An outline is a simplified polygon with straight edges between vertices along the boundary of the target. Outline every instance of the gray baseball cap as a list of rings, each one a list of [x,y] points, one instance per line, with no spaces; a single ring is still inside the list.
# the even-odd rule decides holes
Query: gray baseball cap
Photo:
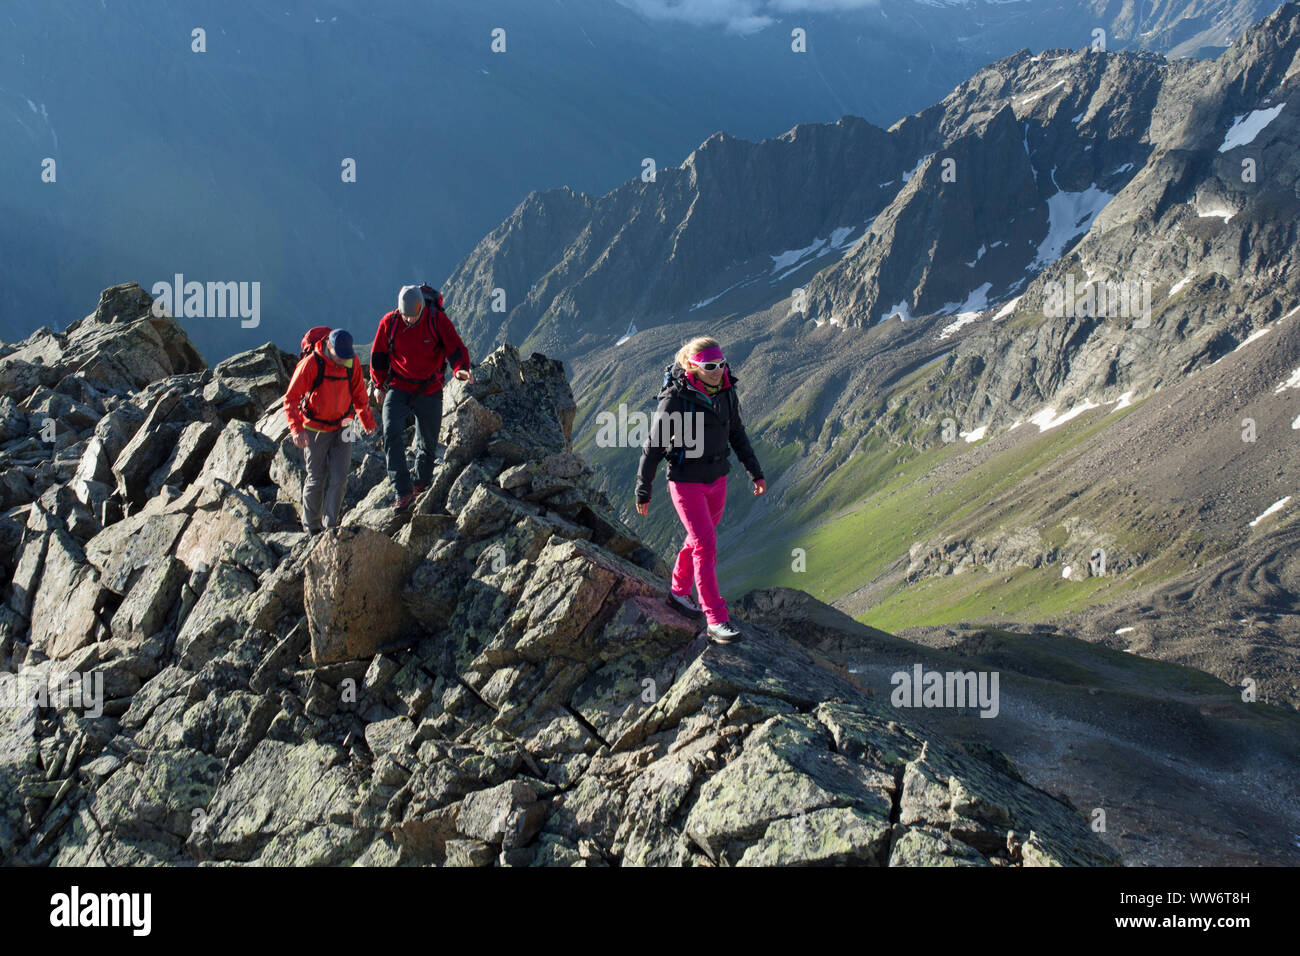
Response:
[[[402,288],[399,294],[398,303],[399,311],[405,316],[419,315],[423,307],[423,297],[419,287],[414,285],[407,285]]]

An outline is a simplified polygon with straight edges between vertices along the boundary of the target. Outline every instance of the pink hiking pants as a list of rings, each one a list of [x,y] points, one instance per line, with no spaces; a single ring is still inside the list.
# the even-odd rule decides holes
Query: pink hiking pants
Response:
[[[716,527],[722,516],[726,498],[727,476],[723,475],[709,484],[667,481],[671,500],[688,534],[674,565],[671,586],[675,593],[689,595],[694,582],[708,625],[729,621],[726,604],[719,592],[716,573],[717,544]]]

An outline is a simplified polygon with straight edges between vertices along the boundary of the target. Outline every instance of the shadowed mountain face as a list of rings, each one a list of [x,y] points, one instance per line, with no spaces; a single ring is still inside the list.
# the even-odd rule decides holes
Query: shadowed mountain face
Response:
[[[707,320],[782,300],[809,278],[803,319],[863,329],[887,318],[977,312],[1032,288],[1034,279],[1060,278],[1062,257],[1099,221],[1082,249],[1100,264],[1157,279],[1186,265],[1189,240],[1135,250],[1135,228],[1161,233],[1198,224],[1211,246],[1201,257],[1223,269],[1250,221],[1284,230],[1295,178],[1284,148],[1295,121],[1278,122],[1295,52],[1295,8],[1291,4],[1213,62],[1167,61],[1152,55],[1057,51],[1018,54],[980,71],[937,104],[884,130],[850,116],[830,125],[802,125],[775,139],[752,144],[718,132],[699,146],[680,167],[657,170],[653,182],[633,181],[598,199],[565,189],[533,194],[462,263],[446,282],[474,340],[512,339],[584,356],[606,337],[620,338],[630,323],[642,331],[673,320]],[[1232,270],[1256,275],[1281,259],[1285,236],[1275,236]],[[1229,228],[1210,232],[1196,219],[1216,218]],[[1241,179],[1241,160],[1255,160],[1251,179]],[[1270,143],[1278,147],[1268,164],[1257,155]]]
[[[303,460],[288,435],[281,400],[292,358],[269,344],[208,368],[174,319],[152,317],[149,296],[132,284],[106,289],[95,312],[63,333],[40,333],[0,361],[0,454],[8,506],[0,526],[0,862],[43,865],[699,865],[1005,866],[1295,862],[1285,836],[1298,826],[1288,788],[1300,747],[1296,715],[1261,703],[1241,703],[1232,687],[1192,669],[1147,660],[1041,630],[1028,634],[964,627],[919,634],[916,643],[860,624],[799,590],[756,589],[735,603],[741,642],[716,646],[667,599],[667,568],[614,513],[590,466],[571,450],[575,403],[561,363],[503,345],[483,362],[478,382],[447,387],[440,459],[430,487],[407,513],[394,513],[373,439],[357,438],[341,526],[310,538],[299,529]],[[1235,785],[1188,800],[1187,790],[1228,776]]]
[[[0,213],[8,229],[0,267],[0,339],[14,341],[74,314],[102,288],[128,275],[148,289],[178,273],[201,282],[261,282],[263,309],[258,329],[219,318],[188,317],[185,329],[214,361],[270,339],[287,348],[317,322],[371,328],[405,282],[439,279],[532,190],[568,185],[599,194],[638,174],[646,158],[670,168],[715,129],[757,139],[802,123],[858,114],[880,124],[930,103],[981,66],[1024,47],[1087,45],[1103,30],[1109,49],[1136,47],[1202,56],[1276,5],[1270,0],[1152,3],[976,3],[950,5],[888,0],[871,9],[797,14],[807,51],[795,54],[787,17],[742,36],[719,23],[695,25],[644,16],[612,0],[441,0],[434,11],[422,0],[380,0],[361,9],[346,0],[286,0],[269,8],[196,0],[181,6],[148,0],[58,6],[39,0],[9,0],[0,16]],[[346,160],[355,161],[355,181],[344,182]]]
[[[679,166],[596,199],[564,190],[531,196],[447,281],[471,337],[536,343],[570,362],[578,404],[574,444],[600,470],[611,498],[665,559],[680,545],[681,526],[665,503],[643,520],[630,507],[636,450],[597,442],[602,416],[648,409],[664,365],[685,337],[706,332],[719,338],[741,376],[746,422],[770,484],[761,499],[737,476],[720,532],[723,591],[762,585],[798,586],[870,623],[892,628],[975,619],[996,623],[1054,621],[1083,636],[1197,666],[1294,707],[1300,582],[1287,547],[1300,493],[1297,457],[1300,279],[1294,256],[1299,206],[1300,7],[1290,3],[1249,30],[1213,61],[1166,60],[1153,54],[1055,50],[1019,53],[979,71],[940,102],[883,130],[856,119],[802,127],[757,144],[715,134]],[[491,312],[489,290],[504,289],[505,312]]]

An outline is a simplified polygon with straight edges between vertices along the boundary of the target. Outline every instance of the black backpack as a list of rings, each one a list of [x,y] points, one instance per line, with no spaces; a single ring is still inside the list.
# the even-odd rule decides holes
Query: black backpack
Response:
[[[379,371],[387,373],[389,378],[395,379],[416,384],[415,394],[420,394],[429,383],[433,381],[441,374],[444,384],[449,377],[450,362],[441,340],[435,319],[436,312],[441,310],[438,304],[439,291],[426,283],[421,283],[420,289],[423,299],[429,310],[429,322],[437,347],[444,352],[444,360],[440,370],[433,375],[422,380],[410,379],[391,370],[391,357],[393,349],[397,318],[390,327],[387,338],[388,351],[378,356],[372,356],[372,367],[378,359]]]
[[[668,443],[660,446],[660,460],[666,460],[676,455],[679,467],[684,456],[685,448],[677,448]],[[674,381],[673,371],[676,367],[675,361],[666,366],[660,390],[655,395],[651,400],[657,404],[658,399],[663,390],[672,386]],[[724,390],[727,394],[728,408],[729,413],[733,414],[736,412],[734,388],[728,388]]]

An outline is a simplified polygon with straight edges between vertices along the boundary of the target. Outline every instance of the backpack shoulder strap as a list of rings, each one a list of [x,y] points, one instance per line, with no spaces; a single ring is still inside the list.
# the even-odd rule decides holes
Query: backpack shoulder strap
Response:
[[[308,397],[322,385],[325,375],[325,363],[323,357],[317,352],[313,351],[312,355],[316,363],[316,371],[312,385],[308,392]]]
[[[429,322],[434,339],[439,349],[443,351],[443,346],[436,322],[436,313],[440,311],[437,300],[438,296],[437,290],[432,288],[428,283],[422,283],[421,288],[421,294],[429,309]],[[427,289],[432,293],[432,297],[425,297],[425,291]]]

